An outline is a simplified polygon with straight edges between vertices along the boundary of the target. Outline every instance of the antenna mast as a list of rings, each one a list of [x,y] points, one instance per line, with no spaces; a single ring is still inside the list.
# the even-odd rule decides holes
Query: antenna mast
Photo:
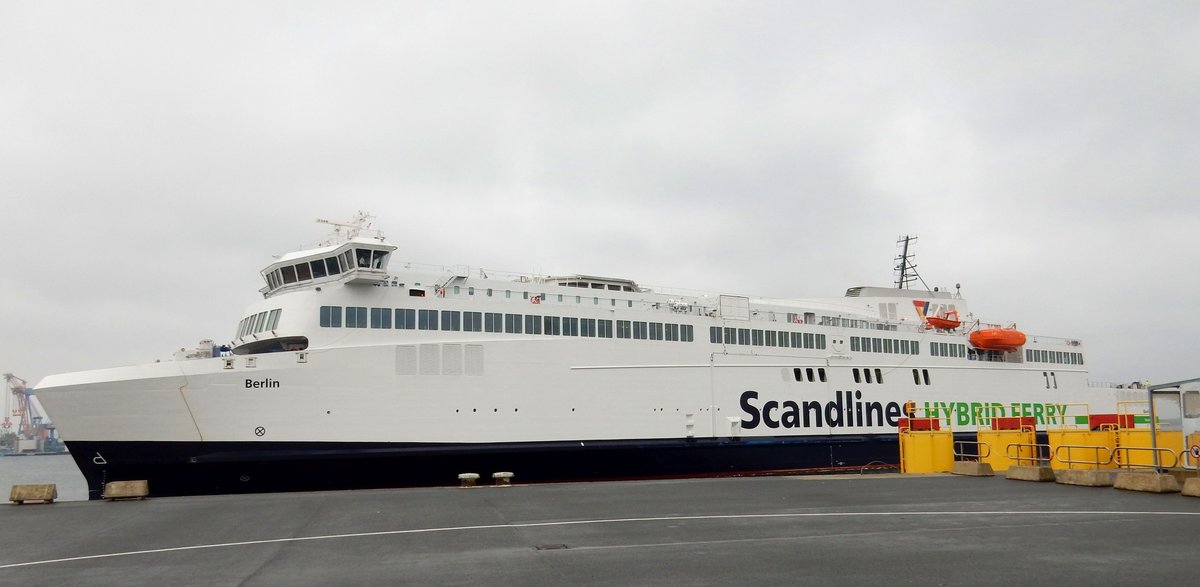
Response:
[[[897,278],[895,282],[897,289],[908,289],[911,283],[919,280],[926,289],[929,289],[916,270],[916,266],[912,261],[916,254],[910,252],[910,245],[919,237],[906,235],[897,239],[897,246],[902,248],[901,254],[895,258],[896,263],[895,270],[897,274]]]

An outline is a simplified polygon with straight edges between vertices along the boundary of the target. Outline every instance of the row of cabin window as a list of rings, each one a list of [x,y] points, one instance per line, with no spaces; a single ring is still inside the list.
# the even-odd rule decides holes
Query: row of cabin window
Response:
[[[950,343],[930,342],[930,352],[931,356],[936,356],[960,358],[964,358],[968,356],[966,345],[960,344]]]
[[[881,369],[862,368],[864,369],[854,368],[852,374],[855,383],[862,383],[865,377],[865,382],[869,384],[873,383],[882,384],[883,380]],[[816,369],[816,378],[814,378],[814,368],[793,368],[794,379],[799,382],[813,382],[818,381],[823,382],[827,381],[825,369],[821,368]],[[914,385],[930,385],[930,377],[927,369],[912,369]]]
[[[343,309],[346,328],[392,328],[405,329],[557,335],[608,338],[625,338],[690,342],[694,341],[694,325],[620,320],[612,320],[585,318],[533,315],[490,313],[448,310],[384,308],[321,306],[319,321],[321,327],[342,327]]]
[[[824,334],[805,333],[741,328],[721,327],[712,326],[710,330],[710,342],[717,344],[731,344],[791,348],[826,349],[826,339]]]
[[[877,368],[874,369],[866,368],[861,369],[861,376],[859,367],[852,369],[852,375],[855,383],[863,383],[865,378],[865,383],[870,384],[874,383],[881,384],[883,383],[883,379],[881,369]],[[873,373],[875,377],[871,377]]]
[[[825,368],[816,368],[816,377],[814,377],[814,368],[809,367],[807,368],[793,368],[793,374],[796,381],[801,382],[807,381],[810,382],[815,382],[819,380],[821,382],[827,382],[827,377]]]
[[[281,313],[281,309],[275,309],[246,317],[240,321],[236,338],[240,338],[260,332],[274,330],[277,326],[279,318]]]
[[[1050,351],[1038,349],[1026,349],[1026,360],[1030,362],[1037,362],[1062,364],[1083,365],[1084,361],[1081,353],[1058,351]]]
[[[919,342],[902,339],[886,339],[866,337],[860,337],[852,336],[850,339],[850,351],[919,355]]]
[[[898,325],[870,321],[828,316],[821,316],[818,325],[825,326],[875,330],[894,331],[898,330]],[[805,323],[812,323],[807,320],[807,313]]]
[[[529,291],[522,291],[522,298],[537,303],[547,302],[551,299],[547,294],[543,293],[531,295]],[[410,289],[409,293],[411,297],[425,297],[425,291],[422,289]],[[456,285],[451,288],[452,295],[460,295],[463,288]],[[475,296],[475,286],[466,287],[467,295],[471,296]],[[494,291],[492,288],[485,288],[485,295],[492,298]],[[505,298],[511,300],[513,292],[512,290],[504,290]],[[583,296],[575,295],[575,304],[582,304]],[[596,297],[592,297],[593,305],[599,305],[602,298]],[[557,302],[564,302],[565,294],[557,294]],[[617,306],[617,299],[610,299],[610,306]],[[633,307],[633,300],[626,300],[627,307]],[[442,290],[443,297],[446,292]],[[624,291],[632,291],[630,288]]]
[[[383,269],[388,251],[369,249],[356,249],[345,251],[338,255],[282,267],[273,271],[266,276],[270,289],[275,289],[283,285],[339,275],[356,267],[360,268]]]

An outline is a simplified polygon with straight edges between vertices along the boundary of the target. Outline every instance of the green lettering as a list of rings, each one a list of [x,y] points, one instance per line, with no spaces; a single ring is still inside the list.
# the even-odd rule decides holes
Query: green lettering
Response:
[[[967,404],[963,402],[958,402],[954,404],[955,411],[957,414],[956,421],[956,425],[961,426],[965,426],[969,424],[971,419],[971,415]]]
[[[970,405],[971,424],[976,425],[986,420],[986,415],[983,409],[986,405],[976,402],[972,402]]]

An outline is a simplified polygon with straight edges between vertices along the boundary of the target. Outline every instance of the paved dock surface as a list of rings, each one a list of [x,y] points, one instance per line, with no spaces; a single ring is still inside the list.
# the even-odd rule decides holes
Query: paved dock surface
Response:
[[[1194,585],[1200,582],[1200,499],[990,478],[942,476],[850,475],[558,484],[503,487],[441,488],[169,498],[116,502],[74,502],[0,507],[0,584],[7,585],[645,585],[1134,585]]]

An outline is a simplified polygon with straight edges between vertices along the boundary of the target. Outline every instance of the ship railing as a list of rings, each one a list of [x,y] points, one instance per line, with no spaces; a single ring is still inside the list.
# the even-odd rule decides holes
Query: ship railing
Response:
[[[464,265],[429,264],[407,261],[398,265],[396,269],[413,270],[434,273],[445,273],[458,276],[465,276],[476,275],[481,278],[488,279],[496,279],[521,283],[547,283],[552,276],[534,274],[526,272],[519,272],[489,269]]]
[[[1054,344],[1064,346],[1077,347],[1083,344],[1077,339],[1043,335],[1031,334],[1027,333],[1029,341],[1030,342],[1042,344]]]

